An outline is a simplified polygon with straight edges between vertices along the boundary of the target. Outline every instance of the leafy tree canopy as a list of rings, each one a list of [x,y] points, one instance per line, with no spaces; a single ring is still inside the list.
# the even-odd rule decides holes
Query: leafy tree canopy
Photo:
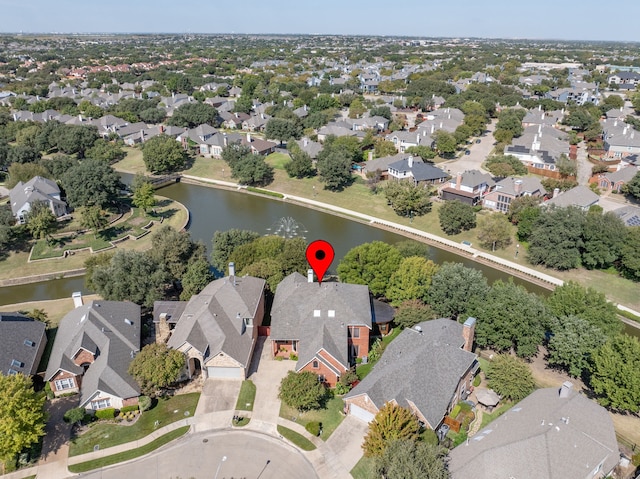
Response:
[[[447,201],[440,207],[438,212],[440,225],[441,229],[448,235],[454,235],[466,230],[473,229],[476,225],[476,214],[472,206],[461,202],[457,200]]]
[[[445,262],[433,276],[428,296],[428,302],[439,316],[457,318],[465,313],[469,304],[486,296],[489,289],[486,278],[480,270],[469,268],[460,263]]]
[[[147,171],[154,173],[163,173],[175,171],[184,167],[187,159],[187,155],[180,143],[171,137],[163,134],[154,137],[145,142],[143,148],[143,158]]]
[[[142,393],[148,395],[155,395],[158,390],[170,386],[178,380],[181,372],[185,366],[185,357],[182,352],[169,347],[164,343],[154,343],[144,346],[130,364],[128,370],[129,374],[137,381],[140,386]]]
[[[287,405],[300,411],[305,411],[320,408],[326,396],[327,392],[325,387],[319,380],[317,375],[309,371],[305,371],[299,372],[289,371],[280,384],[279,393],[278,397]]]
[[[362,447],[366,457],[381,457],[392,442],[400,440],[404,440],[413,442],[417,441],[420,429],[420,425],[416,416],[411,413],[410,410],[399,406],[391,402],[387,402],[379,411],[376,415],[374,420],[369,425],[369,429],[365,437]]]
[[[489,385],[496,393],[503,397],[517,402],[525,398],[535,389],[535,385],[531,371],[529,367],[525,362],[518,358],[507,354],[501,354],[494,357],[489,366],[487,373]]]
[[[98,206],[103,209],[108,205],[114,203],[118,196],[121,186],[120,177],[112,167],[99,160],[90,160],[88,159],[70,168],[62,177],[62,185],[65,190],[68,202],[71,206],[76,208],[86,206]]]
[[[348,252],[340,263],[337,270],[341,281],[351,283],[368,285],[371,292],[377,296],[381,296],[386,292],[387,286],[392,275],[398,268],[402,259],[399,251],[393,246],[380,241],[376,241],[369,243],[365,243],[353,248]]]
[[[194,102],[192,103],[186,103],[177,108],[169,120],[170,125],[178,126],[188,128],[194,128],[200,125],[205,124],[216,127],[219,126],[219,118],[217,110],[213,107],[205,103]]]
[[[386,296],[390,301],[392,305],[398,305],[404,301],[409,300],[417,299],[424,302],[427,301],[428,293],[434,275],[440,267],[432,261],[419,256],[414,256],[402,259],[396,271],[391,275],[387,289]]]
[[[399,216],[421,216],[431,211],[431,207],[430,190],[407,181],[397,182],[399,181],[390,181],[384,189],[386,199],[390,202],[393,209]]]
[[[388,444],[383,453],[375,462],[376,477],[383,477],[387,479],[448,479],[450,475],[446,466],[446,452],[442,447],[421,441],[405,440],[397,440]]]

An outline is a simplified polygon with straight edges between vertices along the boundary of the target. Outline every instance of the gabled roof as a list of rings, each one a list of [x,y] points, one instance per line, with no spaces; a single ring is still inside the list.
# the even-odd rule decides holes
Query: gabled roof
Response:
[[[580,185],[561,193],[557,196],[544,203],[544,205],[554,205],[558,207],[565,207],[574,206],[584,208],[596,204],[599,200],[600,197],[589,188],[582,185]]]
[[[523,195],[534,195],[536,192],[541,196],[546,194],[546,190],[537,177],[507,177],[497,182],[495,191],[517,197]],[[519,181],[520,185],[517,193],[516,191],[516,185]]]
[[[449,452],[449,469],[453,479],[469,478],[486,479],[514,477],[520,479],[581,479],[593,477],[591,473],[603,462],[602,475],[606,475],[614,468],[620,457],[612,420],[606,410],[595,402],[574,391],[568,391],[568,397],[560,397],[559,388],[546,388],[537,390],[472,437],[468,441]]]
[[[52,180],[38,176],[36,176],[25,183],[19,182],[16,185],[9,193],[11,206],[12,211],[14,215],[27,203],[31,204],[38,201],[49,203],[51,202],[59,204],[67,205],[55,196],[60,196],[60,190],[56,182]]]
[[[45,331],[45,324],[15,312],[0,312],[0,374],[8,375],[10,370],[29,376],[37,371],[38,351],[42,342],[46,342]]]
[[[108,301],[94,301],[70,311],[61,321],[58,330],[45,376],[45,380],[51,380],[59,370],[64,370],[80,376],[84,369],[74,364],[72,359],[81,347],[96,355],[95,360],[83,375],[80,397],[80,405],[85,405],[98,390],[122,398],[137,397],[140,392],[138,384],[127,372],[130,362],[140,349],[141,331],[140,306],[130,302]]]
[[[264,291],[265,280],[249,276],[237,277],[222,278],[212,281],[199,294],[192,297],[186,305],[167,344],[176,350],[187,342],[204,356],[206,360],[223,352],[246,367],[253,347],[253,335],[245,330],[243,319],[248,318],[254,319]]]
[[[312,359],[320,349],[324,349],[347,368],[349,364],[348,355],[348,326],[363,326],[372,329],[372,306],[368,287],[364,285],[331,282],[311,283],[297,272],[286,277],[277,287],[271,313],[271,340],[299,340],[299,357],[297,368],[302,367]]]
[[[631,181],[634,177],[634,176],[640,172],[640,169],[635,166],[630,165],[614,172],[606,173],[603,176],[607,178],[611,183],[616,183],[621,181],[625,183]]]
[[[626,226],[640,226],[640,207],[629,205],[615,210],[612,212],[615,214],[624,222]]]
[[[409,156],[403,159],[388,165],[388,168],[392,168],[398,171],[405,172],[411,172],[411,173],[416,182],[423,181],[427,181],[439,179],[448,178],[449,174],[429,163],[424,163],[420,157],[413,157],[411,166],[409,166]]]
[[[446,317],[418,324],[422,332],[416,328],[406,329],[393,341],[388,345],[383,354],[372,370],[345,398],[366,394],[379,410],[386,402],[394,400],[402,407],[409,407],[408,401],[412,402],[427,420],[432,428],[436,428],[444,418],[461,378],[473,365],[476,360],[476,355],[464,350],[463,325]]]
[[[479,186],[483,184],[487,184],[487,186],[492,187],[496,184],[492,177],[489,173],[482,173],[481,171],[473,169],[475,170],[468,170],[464,171],[461,175],[461,185],[463,185],[474,189]]]

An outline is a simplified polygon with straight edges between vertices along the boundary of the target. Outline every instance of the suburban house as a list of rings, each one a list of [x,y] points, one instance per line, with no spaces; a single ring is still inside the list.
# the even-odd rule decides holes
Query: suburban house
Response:
[[[603,129],[603,134],[604,148],[606,152],[606,156],[610,158],[623,158],[630,155],[636,155],[640,153],[640,133],[636,136],[635,129],[631,126],[620,120],[614,119],[605,119],[600,122]]]
[[[513,139],[511,144],[506,146],[504,152],[505,155],[512,155],[519,159],[524,165],[537,169],[556,171],[556,162],[562,154],[569,155],[570,150],[570,146],[565,133],[550,126],[540,124],[531,126],[525,128],[523,134],[519,137]]]
[[[252,137],[250,133],[247,133],[245,137],[241,141],[242,144],[250,147],[252,153],[256,155],[265,156],[273,153],[278,145],[276,143],[258,138]]]
[[[45,331],[46,327],[43,322],[34,320],[16,312],[0,312],[0,374],[8,375],[21,373],[28,376],[35,375],[47,341]]]
[[[389,178],[389,167],[390,165],[403,160],[407,160],[412,155],[404,153],[399,153],[395,155],[377,158],[372,158],[361,164],[360,174],[364,178],[366,178],[367,173],[374,173],[378,170],[383,181]],[[422,161],[421,157],[414,156],[413,161]]]
[[[368,353],[370,331],[372,330],[373,308],[369,288],[364,285],[331,282],[313,283],[313,273],[310,269],[307,278],[296,272],[289,275],[276,288],[271,314],[271,327],[270,336],[273,357],[281,356],[289,358],[292,354],[298,356],[295,371],[311,371],[319,376],[320,380],[331,387],[335,386],[342,374],[355,364],[356,359],[367,357]]]
[[[312,160],[316,160],[321,150],[322,152],[323,146],[321,143],[313,141],[306,137],[299,140],[296,140],[296,142],[302,151],[306,152]]]
[[[430,163],[426,163],[419,157],[408,156],[407,158],[395,162],[388,165],[388,171],[389,179],[404,180],[412,181],[416,185],[435,185],[445,182],[450,175],[441,169]]]
[[[564,116],[564,110],[546,111],[542,110],[541,105],[538,109],[530,110],[526,113],[522,121],[522,126],[526,128],[532,126],[542,125],[552,127],[560,123]]]
[[[496,183],[495,188],[484,196],[483,201],[483,206],[489,209],[506,213],[509,209],[510,204],[515,199],[524,196],[531,196],[540,197],[546,195],[546,190],[537,177],[524,177],[520,178],[512,177],[508,177]]]
[[[140,349],[141,339],[141,329],[140,306],[130,302],[94,300],[87,304],[78,306],[64,317],[60,323],[45,376],[56,396],[72,392],[80,392],[79,405],[88,410],[95,410],[112,407],[117,409],[125,406],[137,404],[140,391],[138,384],[127,372],[129,365]]]
[[[229,267],[229,276],[212,281],[199,294],[195,295],[187,302],[157,302],[154,306],[154,319],[157,318],[159,330],[171,331],[166,345],[185,354],[186,377],[190,378],[202,372],[204,377],[245,379],[248,371],[258,335],[258,327],[262,325],[265,309],[264,291],[266,282],[262,279],[249,276],[239,277],[235,275],[235,268],[232,262]]]
[[[567,381],[559,388],[538,389],[462,444],[450,451],[448,466],[452,479],[465,479],[471,477],[478,479],[509,478],[528,479],[551,478],[574,479],[606,478],[618,463],[620,455],[612,420],[608,412],[594,401],[573,390],[572,383]]]
[[[453,407],[461,400],[466,399],[474,377],[479,367],[476,354],[472,353],[476,318],[468,318],[463,325],[447,317],[423,322],[411,328],[406,329],[388,345],[380,359],[366,377],[344,397],[345,407],[348,413],[367,422],[372,421],[379,410],[389,401],[411,410],[425,427],[436,430]]]
[[[624,222],[626,226],[640,226],[640,207],[629,205],[617,209],[612,212],[617,216]]]
[[[598,186],[603,189],[608,190],[615,191],[619,193],[624,185],[632,180],[636,174],[640,171],[636,166],[629,165],[614,172],[603,173],[598,176]]]
[[[619,71],[614,73],[608,77],[608,81],[609,85],[614,84],[618,85],[621,89],[634,89],[640,82],[640,74],[636,72],[630,71]]]
[[[543,206],[567,207],[572,206],[582,209],[583,211],[587,211],[592,206],[598,203],[600,197],[589,188],[585,186],[580,185],[564,192],[561,192],[554,190],[554,194],[552,198],[543,203]]]
[[[385,136],[385,139],[392,142],[396,148],[400,153],[404,153],[406,149],[415,146],[423,146],[432,147],[434,140],[428,133],[427,129],[423,129],[412,132],[408,131],[395,131]]]
[[[64,216],[67,212],[66,203],[61,200],[61,192],[56,182],[52,180],[38,176],[36,176],[25,183],[21,181],[9,192],[10,202],[13,215],[20,224],[26,223],[26,218],[34,203],[41,202],[46,203],[55,217]]]
[[[483,173],[478,170],[469,170],[462,173],[458,173],[455,178],[451,178],[449,184],[441,190],[441,197],[445,200],[457,200],[463,203],[474,206],[481,203],[484,196],[494,189],[495,183],[491,175],[487,173]]]

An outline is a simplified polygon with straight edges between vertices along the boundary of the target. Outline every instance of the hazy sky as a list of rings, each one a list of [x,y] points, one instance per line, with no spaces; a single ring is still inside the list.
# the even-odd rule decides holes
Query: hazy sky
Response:
[[[614,4],[593,0],[400,0],[396,1],[368,0],[360,1],[334,0],[196,0],[183,2],[171,0],[0,0],[0,32],[141,32],[214,33],[321,33],[371,35],[393,35],[463,37],[608,40],[640,41],[636,23],[640,15],[640,0],[619,0]]]

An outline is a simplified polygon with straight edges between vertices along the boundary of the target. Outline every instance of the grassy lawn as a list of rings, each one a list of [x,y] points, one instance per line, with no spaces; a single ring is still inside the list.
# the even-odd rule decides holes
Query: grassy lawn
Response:
[[[374,465],[374,459],[363,456],[354,467],[350,472],[351,476],[355,479],[370,479],[373,475],[372,473]]]
[[[0,280],[22,276],[28,276],[84,268],[84,261],[92,254],[87,250],[83,250],[65,258],[60,257],[44,261],[28,262],[29,251],[11,252],[6,259],[0,262]],[[134,215],[127,217],[125,224],[130,224],[131,231],[138,234],[142,232],[141,226],[147,224],[150,218],[154,220],[154,224],[150,229],[151,233],[161,226],[159,219],[163,218],[163,225],[169,225],[177,229],[181,229],[187,220],[188,214],[184,207],[178,203],[165,197],[156,196],[158,203],[156,207],[156,216],[142,219],[142,214],[138,211],[134,211]],[[137,240],[127,240],[118,244],[117,248],[130,249],[141,251],[151,248],[151,238],[152,234],[149,234]],[[90,241],[94,241],[94,233],[87,233],[87,237]]]
[[[72,439],[70,447],[69,456],[73,456],[93,451],[95,445],[99,445],[103,449],[136,440],[146,436],[156,429],[194,414],[200,393],[191,393],[177,396],[166,399],[160,398],[154,408],[143,413],[136,423],[130,426],[122,426],[112,423],[94,423],[87,432],[76,438]],[[158,427],[154,425],[158,420]]]
[[[356,366],[356,372],[360,380],[364,379],[370,372],[373,367],[377,361],[370,361],[365,364],[360,364]],[[402,328],[395,327],[389,335],[382,337],[382,341],[384,348],[394,339],[400,334]]]
[[[191,426],[184,426],[162,436],[147,444],[141,447],[101,458],[69,466],[69,471],[75,473],[81,473],[133,459],[149,453],[174,440],[186,434]]]
[[[246,380],[242,383],[236,405],[236,410],[252,411],[253,409],[256,392],[256,387],[254,383],[250,380]]]
[[[117,170],[134,174],[138,173],[147,174],[145,166],[142,157],[142,149],[125,146],[121,148],[126,152],[125,158],[113,165]]]
[[[316,421],[322,423],[322,433],[319,437],[325,442],[342,421],[344,417],[342,413],[344,406],[343,400],[338,397],[333,397],[327,401],[324,409],[301,412],[282,403],[280,410],[280,417],[290,420],[294,420],[302,426],[306,426],[308,423]]]
[[[315,450],[316,446],[310,441],[300,434],[290,429],[283,426],[278,425],[277,430],[282,436],[291,442],[304,451],[308,451]]]
[[[266,162],[271,165],[275,169],[280,170],[284,170],[284,165],[290,161],[290,155],[283,153],[272,153],[266,157]]]

